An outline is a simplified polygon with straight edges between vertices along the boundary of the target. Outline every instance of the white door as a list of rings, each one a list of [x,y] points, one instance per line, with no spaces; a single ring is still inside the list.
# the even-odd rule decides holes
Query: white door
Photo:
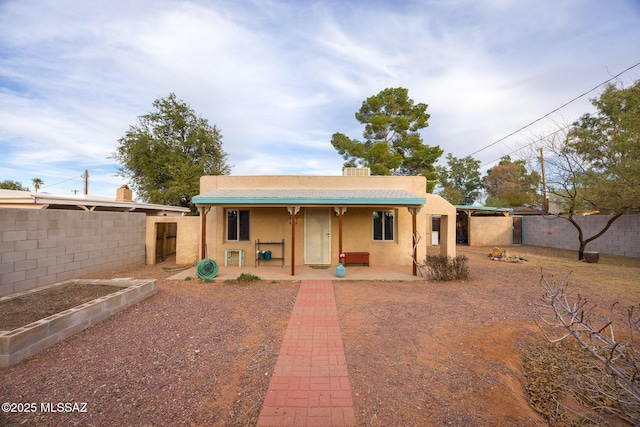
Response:
[[[305,264],[320,265],[327,265],[331,263],[331,235],[330,231],[331,219],[331,210],[328,208],[307,208],[305,211],[304,233],[305,239]]]

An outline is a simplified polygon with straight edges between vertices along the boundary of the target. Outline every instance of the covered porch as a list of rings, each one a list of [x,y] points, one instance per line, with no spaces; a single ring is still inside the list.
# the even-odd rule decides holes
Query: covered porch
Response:
[[[343,260],[341,255],[356,252],[366,254],[371,272],[374,268],[403,269],[408,275],[418,276],[416,262],[424,262],[427,247],[431,245],[431,215],[437,213],[445,217],[440,248],[440,255],[455,256],[455,236],[448,237],[448,218],[455,218],[455,208],[447,203],[443,204],[438,196],[426,194],[424,177],[337,176],[333,177],[274,176],[262,177],[216,176],[203,178],[201,182],[201,194],[192,199],[200,211],[200,259],[211,258],[221,267],[234,266],[252,269],[252,274],[263,277],[262,272],[278,269],[290,276],[306,275],[322,276],[323,272],[335,278],[335,266]],[[432,197],[436,208],[433,213],[429,208]],[[381,272],[376,277],[385,277]]]

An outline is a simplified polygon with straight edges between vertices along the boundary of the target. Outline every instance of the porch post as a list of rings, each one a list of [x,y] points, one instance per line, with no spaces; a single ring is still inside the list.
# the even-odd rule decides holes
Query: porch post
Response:
[[[414,206],[412,209],[412,231],[413,239],[412,237],[413,245],[413,268],[412,272],[415,277],[417,274],[417,210]]]
[[[347,208],[343,207],[334,207],[334,209],[339,219],[339,254],[340,256],[343,252],[343,215]],[[340,257],[338,261],[341,261]]]
[[[201,225],[201,255],[200,260],[202,260],[206,258],[206,208],[203,206],[200,207]]]
[[[339,254],[340,256],[343,252],[343,213],[342,208],[339,208]]]
[[[294,276],[295,274],[295,235],[296,221],[295,214],[296,216],[295,207],[292,207],[291,214],[292,235],[291,240],[291,275]]]
[[[295,240],[296,215],[299,211],[301,207],[292,206],[291,207],[287,207],[287,209],[291,215],[291,219],[290,220],[292,228],[291,245],[291,275],[294,276],[295,274],[295,247],[296,249]]]

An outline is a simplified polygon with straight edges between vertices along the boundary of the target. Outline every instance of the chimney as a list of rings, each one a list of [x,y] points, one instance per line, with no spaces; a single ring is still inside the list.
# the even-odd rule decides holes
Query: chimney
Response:
[[[132,201],[132,192],[126,184],[124,185],[123,185],[117,189],[116,197],[116,201]]]

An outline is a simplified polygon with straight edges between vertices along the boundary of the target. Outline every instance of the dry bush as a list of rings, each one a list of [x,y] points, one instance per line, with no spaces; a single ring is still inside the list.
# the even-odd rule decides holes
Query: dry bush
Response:
[[[465,255],[455,257],[435,256],[426,256],[426,275],[429,280],[440,281],[465,280],[469,278],[469,268],[468,263],[469,259]]]
[[[612,415],[625,422],[636,425],[640,422],[640,348],[637,341],[637,334],[640,330],[640,319],[637,306],[627,309],[625,321],[619,314],[615,303],[607,314],[603,314],[580,295],[572,296],[566,293],[568,275],[560,284],[547,281],[543,275],[540,282],[545,291],[544,295],[533,304],[537,323],[549,343],[563,344],[552,347],[559,355],[552,357],[551,367],[558,366],[562,367],[562,375],[558,377],[561,386],[551,384],[548,389],[550,395],[555,396],[553,400],[562,410],[577,413],[574,406],[590,408],[580,415],[596,424],[604,423],[607,415]],[[569,405],[558,397],[558,389],[562,389],[576,405]],[[562,421],[562,416],[542,413],[551,421]],[[605,416],[596,419],[589,412]],[[619,319],[617,328],[614,324],[614,319]],[[571,425],[562,422],[553,425]]]

